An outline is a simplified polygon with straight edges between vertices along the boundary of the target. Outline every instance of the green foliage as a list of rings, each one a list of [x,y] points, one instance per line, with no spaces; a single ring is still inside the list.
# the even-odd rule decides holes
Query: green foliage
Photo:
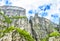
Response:
[[[0,12],[0,15],[4,15],[4,13]]]
[[[7,33],[13,32],[13,30],[16,30],[20,35],[21,36],[25,38],[26,40],[27,41],[34,41],[34,40],[30,34],[26,31],[25,30],[21,30],[20,28],[12,26],[11,26],[7,28],[6,26],[5,30],[0,30],[0,31],[2,34],[3,35],[0,34],[0,39],[2,37]],[[20,19],[18,18],[22,19],[20,18],[26,18],[26,16],[13,16],[11,17],[7,16],[0,12],[0,15],[4,17],[5,20],[1,20],[1,18],[0,21],[2,21],[4,24],[6,21],[7,24],[11,24],[12,20],[10,19]],[[2,27],[2,26],[1,25],[1,27]]]
[[[41,41],[48,41],[46,40],[48,39],[45,38],[41,39]]]
[[[12,22],[12,21],[8,16],[4,16],[5,20],[4,22],[7,22],[8,24]]]
[[[60,33],[56,31],[51,33],[50,34],[49,36],[51,37],[56,36],[54,37],[60,36]]]
[[[47,35],[49,36],[44,38],[42,39],[40,40],[42,41],[48,41],[49,37],[56,37],[60,36],[60,33],[57,31],[55,31],[53,32]]]
[[[12,22],[12,20],[8,16],[0,12],[0,15],[3,16],[5,20],[2,20],[3,22],[7,22],[8,24]],[[1,19],[0,20],[1,20]]]
[[[8,24],[12,23],[12,20],[11,19],[21,19],[21,18],[28,18],[26,16],[12,16],[10,17],[0,12],[0,15],[2,15],[4,17],[5,20],[2,20],[3,22],[7,22]],[[1,20],[1,19],[0,19]]]
[[[0,37],[3,37],[5,34],[10,32],[14,30],[14,27],[11,26],[11,27],[4,29],[6,30],[1,30],[2,34],[3,33]]]
[[[16,28],[17,32],[21,35],[25,37],[24,38],[28,41],[34,41],[34,40],[30,34],[24,30],[19,29],[21,28]]]
[[[8,33],[14,30],[14,27],[12,26],[8,28],[7,28],[2,32],[4,33]]]
[[[27,18],[26,16],[13,16],[9,18],[13,19],[16,19]]]
[[[49,37],[49,36],[48,34],[45,38],[39,39],[42,41],[48,41]]]
[[[48,41],[49,37],[56,37],[60,36],[60,34],[54,27],[54,32],[51,32],[51,33],[47,35],[47,37],[41,39],[41,41]]]
[[[28,41],[34,41],[34,39],[32,37],[27,31],[23,30],[22,30],[19,28],[11,26],[10,28],[9,26],[9,28],[2,31],[3,33],[4,34],[0,36],[1,37],[2,37],[7,33],[11,32],[11,31],[15,30],[22,36]]]

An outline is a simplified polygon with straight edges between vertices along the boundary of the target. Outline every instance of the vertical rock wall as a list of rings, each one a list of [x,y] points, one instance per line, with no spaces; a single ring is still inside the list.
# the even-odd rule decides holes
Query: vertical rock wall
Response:
[[[30,19],[29,20],[27,18],[21,18],[21,19],[12,19],[13,22],[11,24],[10,26],[12,25],[14,25],[15,27],[18,27],[24,30],[25,30],[31,34],[33,38],[35,38],[36,41],[40,41],[40,39],[46,37],[48,33],[53,32],[54,31],[54,28],[55,26],[54,27],[51,21],[49,21],[48,19],[45,19],[46,18],[40,17],[38,16],[38,14],[35,14],[35,16],[34,17],[30,17]],[[0,10],[2,10],[5,13],[5,15],[8,15],[10,18],[11,16],[26,16],[26,14],[25,14],[25,9],[22,9],[22,8],[16,8],[16,7],[8,7],[8,6],[5,6],[5,7],[3,6],[3,7],[2,6]],[[25,39],[22,37],[19,36],[19,34],[15,31],[12,34],[8,33],[7,36],[6,35],[0,39],[0,41],[25,41]],[[4,25],[5,23],[0,23],[0,24],[3,24]],[[0,27],[3,30],[3,28]],[[0,17],[2,17],[0,16]],[[2,18],[3,19],[3,18]],[[7,25],[7,24],[6,24]],[[6,37],[5,36],[6,36]],[[49,40],[50,41],[50,40]],[[52,40],[51,41],[52,41]]]

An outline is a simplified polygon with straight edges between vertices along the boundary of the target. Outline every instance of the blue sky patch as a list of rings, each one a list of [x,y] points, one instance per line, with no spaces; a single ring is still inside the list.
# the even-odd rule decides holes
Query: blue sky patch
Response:
[[[43,17],[48,15],[48,13],[47,12],[43,12],[39,14]]]
[[[44,9],[44,11],[49,10],[50,10],[50,5],[46,5]]]
[[[41,10],[45,10],[44,9],[43,7],[45,6],[39,6],[37,7]]]
[[[5,4],[9,4],[9,1],[7,0]]]
[[[29,14],[33,14],[35,12],[33,10],[29,10],[28,12]]]
[[[60,17],[56,14],[51,14],[51,17],[56,18]]]
[[[13,3],[9,1],[10,0],[5,0],[5,5],[11,5]]]
[[[0,0],[1,1],[3,0]]]
[[[52,5],[41,5],[43,6],[39,6],[38,8],[43,11],[50,10],[50,6]]]

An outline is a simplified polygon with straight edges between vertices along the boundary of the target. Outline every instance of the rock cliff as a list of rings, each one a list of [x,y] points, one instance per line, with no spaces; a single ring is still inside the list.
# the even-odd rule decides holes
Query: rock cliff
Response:
[[[39,15],[37,14],[36,13],[34,17],[31,16],[29,20],[27,19],[29,18],[16,19],[12,19],[13,21],[10,26],[13,25],[16,27],[20,27],[21,29],[25,30],[31,34],[29,35],[33,35],[31,36],[37,41],[41,41],[39,40],[44,38],[49,34],[55,30],[54,28],[58,27],[57,26],[57,24],[55,24],[49,20],[45,18],[37,16]],[[25,41],[25,39],[23,37],[21,40],[21,36],[20,38],[18,33],[14,31],[14,32],[9,33],[3,37],[1,39],[0,37],[0,41]],[[13,11],[12,8],[6,9],[7,10],[6,12],[5,10],[2,6],[2,9],[0,10],[3,10],[7,15],[7,12],[8,10],[8,14],[10,11],[10,13],[14,13],[14,10],[15,10],[17,14],[19,16],[25,16],[24,14],[24,12],[25,14],[24,9],[20,9],[16,11],[17,8],[15,9],[14,7],[14,9]],[[6,25],[8,24],[3,23],[5,24],[3,24],[1,21],[0,24],[4,25]],[[3,28],[1,28],[0,26],[1,29],[5,29]],[[12,37],[13,35],[13,39]],[[19,12],[19,10],[20,10],[20,11]],[[24,11],[21,11],[22,10]],[[21,12],[23,13],[20,13]],[[10,15],[9,16],[10,18]],[[12,16],[12,15],[11,14],[11,16]],[[50,40],[49,39],[49,41],[50,41]],[[11,11],[11,10],[12,10],[12,11]]]

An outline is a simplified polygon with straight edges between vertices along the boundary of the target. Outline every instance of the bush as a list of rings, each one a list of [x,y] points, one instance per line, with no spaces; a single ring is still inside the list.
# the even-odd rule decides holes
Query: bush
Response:
[[[60,33],[57,31],[50,33],[49,37],[50,36],[51,37],[56,36],[54,37],[60,36]]]

